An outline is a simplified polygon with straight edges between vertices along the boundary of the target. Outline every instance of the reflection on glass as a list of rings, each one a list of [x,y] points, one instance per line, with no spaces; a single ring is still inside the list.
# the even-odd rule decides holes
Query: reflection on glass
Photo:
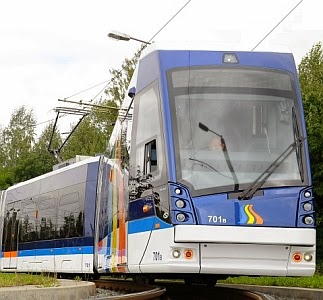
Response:
[[[195,69],[175,71],[169,74],[169,92],[173,115],[176,153],[178,153],[176,164],[178,180],[190,186],[195,195],[202,194],[206,192],[233,191],[238,183],[240,190],[244,188],[258,177],[294,141],[292,110],[296,104],[296,97],[293,89],[294,83],[291,74],[281,72],[245,69],[224,69],[217,68],[199,69]],[[296,154],[292,152],[271,175],[264,186],[302,185]],[[201,129],[199,123],[205,124],[217,134]],[[226,151],[222,151],[224,139]],[[231,168],[226,155],[230,157]],[[235,175],[238,182],[235,182]]]

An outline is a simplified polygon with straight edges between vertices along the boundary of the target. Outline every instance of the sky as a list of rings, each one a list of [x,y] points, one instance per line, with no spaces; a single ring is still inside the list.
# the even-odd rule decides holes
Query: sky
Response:
[[[0,124],[2,128],[6,127],[14,110],[24,105],[33,110],[38,124],[36,131],[39,135],[48,122],[56,117],[55,107],[76,106],[58,101],[65,98],[72,101],[90,101],[98,98],[105,85],[100,83],[110,81],[110,69],[119,69],[125,58],[131,58],[141,45],[134,41],[125,42],[108,39],[107,34],[114,30],[125,33],[133,37],[148,41],[162,28],[153,41],[157,42],[180,41],[200,43],[213,42],[223,43],[229,47],[240,43],[245,48],[251,50],[271,29],[277,25],[300,0],[225,0],[191,0],[173,20],[166,24],[189,0],[115,0],[57,0],[53,1],[39,0],[11,0],[2,2],[0,8],[0,93],[1,97]],[[323,23],[318,0],[303,0],[293,12],[271,33],[261,45],[285,45],[293,52],[297,65],[316,42],[323,41]],[[61,132],[68,130],[71,122],[76,122],[70,117],[66,117],[64,122],[59,122]]]

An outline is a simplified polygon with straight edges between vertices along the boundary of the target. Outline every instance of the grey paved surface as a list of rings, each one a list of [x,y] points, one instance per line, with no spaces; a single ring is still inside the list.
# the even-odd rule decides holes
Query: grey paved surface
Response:
[[[96,292],[95,284],[91,282],[59,279],[60,286],[56,287],[47,287],[43,288],[35,286],[10,287],[4,287],[0,288],[0,300],[76,300],[87,299],[91,296],[94,296]]]

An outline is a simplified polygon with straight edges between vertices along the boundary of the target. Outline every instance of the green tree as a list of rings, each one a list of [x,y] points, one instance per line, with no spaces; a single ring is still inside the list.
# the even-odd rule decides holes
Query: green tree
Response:
[[[323,117],[323,52],[322,43],[315,44],[302,60],[298,68],[299,74],[299,78],[306,120],[311,163],[313,182],[316,197],[316,201],[320,215],[323,213],[322,201],[323,197],[323,127],[322,123]]]
[[[65,160],[76,156],[74,155],[87,155],[91,156],[100,153],[106,153],[107,143],[113,130],[118,114],[118,110],[121,106],[126,94],[129,83],[133,75],[138,59],[143,47],[141,47],[136,53],[132,59],[125,59],[122,65],[121,70],[111,69],[110,74],[113,79],[105,91],[107,98],[95,102],[90,114],[86,116],[72,135],[62,151],[62,155]]]
[[[5,161],[4,166],[14,167],[18,162],[18,160],[29,154],[31,151],[35,142],[35,131],[36,121],[34,115],[33,110],[28,110],[24,105],[15,110],[11,117],[9,124],[3,131],[3,142]]]
[[[57,163],[57,162],[53,155],[48,152],[48,146],[52,132],[53,128],[53,124],[49,124],[43,131],[40,136],[38,140],[33,147],[32,150],[23,157],[19,158],[15,166],[14,171],[14,182],[21,182],[41,175],[52,171],[53,165]],[[59,132],[55,131],[53,137],[52,146],[57,148],[60,143],[61,139]]]
[[[39,173],[42,174],[46,173],[52,170],[53,165],[57,163],[57,161],[55,157],[48,151],[48,147],[50,146],[51,149],[58,149],[62,142],[62,139],[59,131],[58,131],[56,127],[54,133],[53,131],[54,127],[53,129],[54,124],[50,123],[50,124],[46,126],[39,137],[39,138],[34,147],[33,152],[39,157],[40,165]],[[50,141],[51,137],[52,137],[51,145],[49,145]]]
[[[116,102],[117,106],[121,107],[122,102],[126,95],[128,87],[141,53],[147,45],[143,44],[136,52],[131,59],[125,59],[120,70],[112,69],[109,71],[111,76],[113,79],[110,84],[105,91],[110,100]]]
[[[106,141],[106,137],[102,131],[97,127],[93,121],[92,117],[85,117],[78,127],[74,132],[65,146],[62,151],[62,155],[63,159],[67,159],[75,157],[77,155],[87,155],[92,156],[98,153],[103,153],[105,149]]]

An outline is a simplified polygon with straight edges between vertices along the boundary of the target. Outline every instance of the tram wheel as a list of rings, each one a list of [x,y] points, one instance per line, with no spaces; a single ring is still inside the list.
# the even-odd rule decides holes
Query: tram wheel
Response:
[[[204,278],[204,283],[209,287],[214,287],[216,285],[217,281],[217,279],[209,278],[205,279]]]
[[[185,278],[184,281],[186,286],[192,286],[193,280],[192,278]]]
[[[136,276],[132,278],[135,283],[142,284],[154,284],[155,280],[153,277],[147,276]]]

